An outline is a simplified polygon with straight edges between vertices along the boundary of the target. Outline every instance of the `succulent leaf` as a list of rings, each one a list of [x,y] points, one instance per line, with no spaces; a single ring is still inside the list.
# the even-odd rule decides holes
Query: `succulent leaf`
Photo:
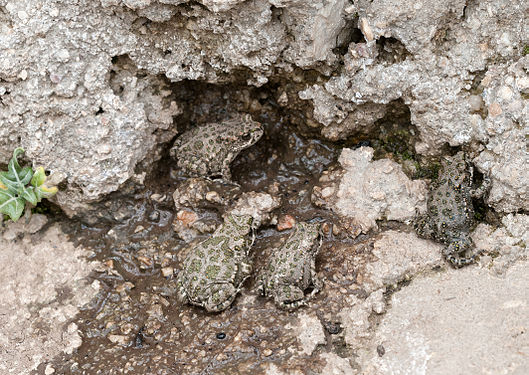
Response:
[[[8,215],[13,221],[17,221],[20,217],[24,211],[25,203],[24,199],[8,191],[4,190],[0,190],[0,213]]]
[[[18,147],[14,150],[12,159],[8,162],[8,171],[0,172],[0,213],[8,215],[14,221],[18,220],[23,212],[27,202],[35,205],[44,198],[48,198],[54,195],[58,191],[57,187],[50,187],[45,185],[46,177],[45,172],[43,167],[39,167],[34,173],[31,167],[21,167],[17,160],[18,156],[24,152],[23,148]]]

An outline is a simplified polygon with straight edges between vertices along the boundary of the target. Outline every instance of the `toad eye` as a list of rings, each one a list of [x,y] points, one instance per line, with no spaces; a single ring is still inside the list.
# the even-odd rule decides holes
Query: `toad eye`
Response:
[[[241,138],[243,141],[247,141],[251,140],[252,137],[251,136],[252,133],[250,131],[249,133],[245,133]]]

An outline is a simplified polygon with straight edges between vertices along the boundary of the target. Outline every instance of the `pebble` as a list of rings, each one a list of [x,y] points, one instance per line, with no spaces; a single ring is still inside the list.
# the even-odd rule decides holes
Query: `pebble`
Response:
[[[24,21],[28,19],[28,15],[26,11],[22,10],[19,10],[17,14],[20,19]]]
[[[498,96],[505,101],[509,101],[512,98],[513,94],[512,90],[507,86],[502,86],[498,91]]]
[[[326,199],[330,197],[334,192],[334,188],[332,187],[325,187],[325,188],[321,190],[321,197],[324,199]]]
[[[296,223],[296,219],[290,215],[284,215],[279,218],[277,226],[277,230],[280,231],[291,229]]]
[[[115,288],[118,293],[122,293],[121,292],[130,290],[134,288],[136,286],[131,282],[125,282],[119,285]]]
[[[273,351],[269,349],[264,349],[262,353],[265,357],[268,357],[273,354]]]
[[[54,373],[55,373],[55,369],[49,364],[48,364],[45,369],[44,373],[46,374],[44,375],[50,375]]]
[[[152,221],[154,222],[158,222],[160,218],[160,212],[156,210],[155,210],[151,212],[148,218]]]
[[[159,203],[163,202],[165,200],[166,196],[166,195],[161,196],[163,195],[156,193],[155,193],[151,195],[150,199]]]
[[[489,106],[488,112],[491,117],[495,117],[501,114],[502,112],[502,110],[500,106],[496,101]]]
[[[225,353],[221,353],[217,355],[216,359],[221,362],[227,360],[228,357],[227,356]]]
[[[173,267],[163,267],[161,270],[161,272],[164,277],[168,277],[172,276],[174,271]]]
[[[136,258],[142,263],[142,264],[146,266],[151,267],[153,263],[151,258],[141,255]]]
[[[469,103],[471,112],[479,112],[483,106],[483,100],[481,96],[479,95],[471,95],[469,98]]]
[[[18,79],[19,78],[22,80],[26,80],[28,76],[28,72],[26,70],[22,70],[18,75]]]
[[[279,105],[283,107],[287,105],[288,103],[288,97],[287,93],[283,91],[279,97],[277,101]]]
[[[188,227],[198,219],[198,218],[197,214],[191,211],[187,210],[179,210],[177,214],[177,220],[179,220],[184,226]]]
[[[220,195],[215,191],[208,191],[205,196],[206,200],[211,202],[220,203],[221,201]]]
[[[129,323],[125,323],[121,328],[121,332],[126,335],[128,335],[133,330],[134,326],[133,324]]]
[[[113,335],[109,335],[108,338],[112,343],[118,343],[122,345],[126,345],[128,340],[128,337],[123,335],[119,335],[111,334]]]
[[[134,233],[138,233],[144,230],[145,228],[141,225],[139,225],[135,228]]]
[[[107,154],[111,153],[112,149],[112,147],[108,144],[102,144],[98,146],[96,150],[98,154]]]
[[[367,42],[373,41],[374,39],[374,35],[372,30],[366,18],[361,16],[359,24],[360,28]]]

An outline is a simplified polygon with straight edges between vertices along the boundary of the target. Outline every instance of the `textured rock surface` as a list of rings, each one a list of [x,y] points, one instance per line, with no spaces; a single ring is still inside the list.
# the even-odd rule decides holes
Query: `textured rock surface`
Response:
[[[373,254],[376,258],[376,261],[367,264],[364,271],[360,273],[365,289],[369,291],[375,290],[386,285],[395,285],[399,282],[421,272],[430,270],[436,266],[443,264],[442,253],[442,245],[429,241],[418,238],[414,233],[406,233],[394,231],[388,231],[381,234],[374,243],[373,248]]]
[[[26,234],[22,239],[15,241],[0,240],[0,261],[3,270],[0,276],[0,323],[2,327],[0,334],[0,373],[5,374],[28,374],[41,363],[49,361],[61,352],[71,353],[80,346],[82,340],[75,322],[71,321],[82,306],[88,303],[95,295],[100,287],[97,281],[90,285],[86,279],[95,265],[80,258],[87,253],[81,248],[76,248],[66,238],[56,224],[43,233],[34,235]]]
[[[489,372],[525,373],[527,365],[527,258],[529,194],[527,138],[529,134],[529,3],[525,0],[361,0],[357,1],[255,0],[0,0],[0,164],[5,163],[16,145],[26,148],[26,162],[44,166],[62,188],[55,200],[66,213],[86,217],[92,203],[126,187],[123,196],[108,202],[105,218],[120,223],[107,232],[107,241],[122,244],[107,254],[99,276],[110,284],[98,313],[87,322],[67,323],[96,291],[82,281],[91,268],[56,227],[31,235],[22,223],[3,232],[0,257],[5,267],[1,282],[0,372],[23,373],[65,350],[75,355],[55,364],[70,370],[84,362],[82,371],[103,373],[129,365],[134,372],[149,366],[153,373],[167,373],[172,365],[182,371],[287,374],[361,374]],[[142,183],[177,132],[210,120],[233,104],[241,111],[266,119],[286,118],[284,122],[349,146],[365,139],[373,140],[381,122],[392,122],[413,132],[415,153],[423,155],[446,154],[446,144],[466,150],[479,171],[492,177],[492,188],[484,203],[499,220],[480,224],[472,235],[477,248],[485,251],[478,265],[456,271],[447,268],[438,244],[420,239],[402,228],[426,205],[425,183],[407,178],[398,164],[388,159],[372,161],[370,148],[344,149],[338,167],[325,172],[313,194],[314,202],[338,215],[352,234],[368,233],[352,240],[338,230],[336,243],[322,247],[316,266],[326,285],[307,307],[287,315],[253,293],[250,279],[232,308],[219,316],[174,305],[172,274],[179,257],[170,230],[157,231],[172,217],[166,192],[158,198],[152,221],[134,222],[144,207],[126,204],[132,185]],[[191,231],[188,240],[215,226],[207,221],[193,229],[185,225],[201,221],[204,207],[230,206],[243,191],[243,187],[229,191],[209,181],[189,180],[179,185],[175,200],[178,222]],[[279,181],[272,197],[261,193],[246,194],[235,209],[251,211],[271,225],[297,203],[295,191],[283,192]],[[93,337],[88,358],[79,345],[82,324]],[[267,247],[253,250],[257,268],[267,256]],[[260,237],[274,242],[274,228],[261,228]],[[278,211],[276,195],[290,194]],[[392,118],[394,108],[406,111],[406,118]],[[314,150],[303,155],[307,160],[322,157]],[[287,148],[298,141],[294,136],[281,144]],[[144,238],[151,229],[160,242]],[[212,104],[219,96],[227,108]],[[130,232],[123,222],[130,219],[134,226]],[[129,350],[139,340],[142,350]],[[263,142],[276,142],[266,133]],[[253,166],[259,160],[245,155]],[[271,164],[278,155],[266,155]]]
[[[488,201],[499,211],[508,212],[529,208],[527,198],[528,174],[522,166],[529,160],[523,143],[527,132],[527,56],[522,57],[525,46],[529,44],[529,27],[526,21],[527,1],[475,1],[453,0],[444,2],[379,0],[308,2],[300,0],[202,0],[196,3],[184,0],[96,0],[81,2],[1,0],[0,7],[1,32],[0,37],[0,159],[6,161],[12,149],[19,144],[27,149],[27,158],[57,173],[68,184],[56,200],[69,214],[82,213],[90,203],[121,187],[127,179],[142,183],[142,172],[159,157],[159,145],[177,134],[172,121],[182,110],[173,99],[167,81],[200,80],[219,83],[236,82],[261,87],[273,77],[286,77],[302,84],[296,71],[312,69],[320,76],[298,92],[283,92],[285,98],[297,96],[314,106],[313,118],[306,118],[306,123],[323,126],[323,135],[331,139],[344,139],[358,131],[370,131],[392,101],[401,100],[411,110],[411,122],[419,129],[420,141],[415,145],[418,153],[436,153],[445,142],[453,146],[472,145],[478,167],[493,176],[493,188]]]
[[[496,228],[490,225],[484,224],[480,224],[472,234],[472,237],[477,249],[485,251],[488,256],[483,257],[482,263],[485,264],[498,274],[502,274],[513,264],[520,259],[527,258],[528,253],[527,246],[529,242],[529,216],[520,214],[516,215],[509,214],[502,218],[502,225]]]
[[[527,333],[527,318],[529,314],[528,265],[526,261],[514,265],[503,278],[494,277],[488,270],[473,267],[417,278],[408,286],[392,296],[390,309],[378,327],[370,350],[361,355],[362,374],[458,374],[491,373],[524,374],[529,367],[529,337]],[[381,357],[376,348],[380,344],[386,353]]]
[[[300,93],[300,98],[313,100],[314,118],[325,126],[323,134],[331,139],[345,138],[364,127],[363,122],[381,117],[384,105],[401,98],[411,110],[411,121],[420,132],[420,140],[415,147],[419,153],[437,153],[445,142],[453,146],[482,143],[486,147],[476,160],[479,168],[492,174],[494,185],[488,202],[501,211],[511,212],[521,208],[527,209],[527,168],[519,168],[529,162],[524,140],[528,132],[527,75],[528,56],[522,57],[522,50],[529,42],[529,26],[524,15],[529,5],[523,1],[486,1],[469,3],[462,0],[434,2],[428,0],[410,1],[359,1],[356,7],[365,41],[351,44],[344,58],[345,65],[341,73],[324,84],[317,84]],[[349,118],[354,118],[357,126],[351,126]],[[356,114],[361,108],[366,108],[362,115]],[[331,107],[340,109],[329,114]],[[372,47],[374,38],[378,48]]]
[[[320,322],[316,315],[309,315],[305,313],[298,314],[298,319],[294,324],[289,324],[286,328],[294,331],[294,335],[298,338],[298,344],[300,347],[300,351],[302,355],[311,355],[318,345],[323,345],[326,341],[324,332]]]
[[[377,227],[376,220],[387,219],[387,220],[408,221],[415,217],[417,212],[423,212],[425,208],[427,192],[425,183],[418,180],[412,181],[404,174],[400,165],[388,159],[372,161],[373,151],[370,147],[361,147],[356,150],[344,149],[339,157],[340,169],[325,173],[320,179],[321,185],[314,188],[312,201],[317,204],[331,209],[346,221],[351,221],[350,225],[359,227],[363,233]]]

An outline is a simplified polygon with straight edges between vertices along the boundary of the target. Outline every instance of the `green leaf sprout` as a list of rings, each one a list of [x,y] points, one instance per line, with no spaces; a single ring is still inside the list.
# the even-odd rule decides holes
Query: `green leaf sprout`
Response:
[[[8,162],[8,171],[0,172],[0,213],[7,215],[14,221],[17,221],[23,213],[26,206],[30,207],[35,206],[44,198],[49,198],[58,192],[57,187],[45,185],[46,177],[45,172],[43,167],[39,167],[34,171],[29,167],[21,167],[17,160],[18,156],[24,152],[23,148],[19,147],[14,150],[12,159]]]

